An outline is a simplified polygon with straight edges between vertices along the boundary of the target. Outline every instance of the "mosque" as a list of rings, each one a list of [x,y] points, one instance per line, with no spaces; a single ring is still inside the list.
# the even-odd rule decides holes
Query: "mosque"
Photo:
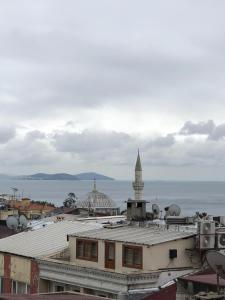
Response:
[[[87,194],[86,198],[82,201],[78,201],[77,206],[79,208],[83,208],[88,210],[89,214],[93,214],[95,215],[99,214],[104,215],[118,215],[120,212],[120,208],[116,204],[109,196],[104,193],[98,191],[96,187],[96,180],[94,180],[93,188],[92,191]],[[135,179],[133,183],[134,196],[134,200],[128,198],[127,205],[127,220],[143,220],[146,216],[146,201],[142,199],[142,192],[144,187],[144,183],[142,180],[142,169],[139,151],[138,152],[135,169]]]
[[[88,210],[90,215],[91,214],[98,215],[98,214],[105,215],[116,215],[120,214],[120,209],[116,204],[109,196],[104,193],[98,191],[96,187],[96,181],[94,178],[93,190],[87,194],[85,200],[78,202],[77,205],[78,207],[83,208]]]

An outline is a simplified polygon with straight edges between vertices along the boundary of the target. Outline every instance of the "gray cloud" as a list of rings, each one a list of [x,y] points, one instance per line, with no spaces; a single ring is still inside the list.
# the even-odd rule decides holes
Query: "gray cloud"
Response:
[[[202,122],[194,123],[190,121],[187,121],[182,128],[181,127],[180,133],[186,135],[196,134],[211,135],[215,128],[216,127],[213,121],[211,120],[206,121],[208,122]]]
[[[161,8],[162,2],[143,1],[141,5],[134,1],[125,1],[119,4],[114,1],[108,1],[107,5],[102,1],[95,1],[95,5],[85,1],[68,1],[66,6],[59,1],[39,1],[37,5],[32,1],[23,1],[12,6],[5,1],[1,2],[0,57],[1,66],[0,75],[0,103],[5,103],[1,115],[11,112],[11,116],[20,120],[36,118],[53,118],[62,110],[67,114],[70,110],[76,111],[77,107],[97,107],[107,104],[119,107],[123,105],[134,107],[138,103],[150,109],[180,112],[182,116],[188,111],[196,115],[204,105],[206,117],[214,112],[214,104],[222,105],[225,60],[223,55],[225,46],[222,42],[224,19],[221,13],[225,6],[221,1],[216,8],[209,2],[201,1],[197,4],[191,1],[182,2],[172,0],[163,14]],[[203,6],[204,10],[199,23],[199,16]],[[190,109],[193,103],[195,110]]]
[[[127,166],[132,164],[139,146],[150,175],[152,167],[167,166],[216,166],[224,164],[223,155],[225,131],[224,118],[225,103],[224,99],[225,63],[224,54],[225,50],[224,35],[225,22],[224,15],[225,3],[219,0],[216,5],[211,1],[201,0],[197,2],[193,0],[184,1],[174,0],[166,2],[162,0],[154,1],[145,0],[140,3],[132,0],[117,1],[111,0],[81,1],[67,0],[66,4],[59,0],[43,0],[37,1],[23,0],[13,3],[3,0],[0,5],[0,100],[1,108],[0,113],[1,123],[7,125],[0,127],[0,157],[2,170],[22,171],[26,172],[33,169],[55,170],[86,169],[90,166],[96,169],[107,165],[113,176],[119,175]]]
[[[223,139],[225,136],[225,124],[221,124],[217,126],[216,126],[213,131],[209,136],[209,138],[216,141],[216,140]]]
[[[15,127],[2,125],[0,127],[0,144],[4,144],[11,140],[12,139],[16,136],[16,131]]]

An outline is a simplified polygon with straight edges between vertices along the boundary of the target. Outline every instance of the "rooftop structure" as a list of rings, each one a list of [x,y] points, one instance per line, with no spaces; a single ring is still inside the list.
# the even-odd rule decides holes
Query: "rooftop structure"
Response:
[[[40,273],[40,279],[44,286],[50,287],[54,291],[59,285],[66,289],[83,289],[85,293],[89,293],[119,299],[140,299],[149,294],[157,291],[166,284],[179,276],[192,272],[199,267],[198,254],[193,260],[193,251],[195,244],[195,238],[196,234],[183,232],[131,226],[126,226],[95,229],[68,235],[69,242],[69,246],[65,256],[61,253],[39,259],[38,262]]]
[[[165,230],[150,228],[145,228],[130,226],[118,227],[120,228],[111,229],[103,228],[95,230],[85,231],[78,233],[70,235],[73,236],[91,239],[105,240],[122,242],[136,244],[140,244],[149,246],[179,239],[190,237],[196,234],[192,232],[185,232]]]
[[[130,221],[142,221],[146,220],[146,203],[147,203],[142,197],[142,192],[144,187],[144,183],[142,180],[142,170],[140,156],[139,151],[138,149],[138,154],[135,167],[135,181],[132,183],[134,191],[134,200],[130,199],[128,199],[127,204],[127,220]]]

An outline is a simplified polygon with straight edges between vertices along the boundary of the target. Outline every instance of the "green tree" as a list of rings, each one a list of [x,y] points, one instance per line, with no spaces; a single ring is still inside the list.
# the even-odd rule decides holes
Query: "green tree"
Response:
[[[67,197],[64,201],[63,203],[64,207],[71,208],[77,207],[76,206],[77,197],[76,197],[75,193],[69,192],[71,193],[68,193]]]

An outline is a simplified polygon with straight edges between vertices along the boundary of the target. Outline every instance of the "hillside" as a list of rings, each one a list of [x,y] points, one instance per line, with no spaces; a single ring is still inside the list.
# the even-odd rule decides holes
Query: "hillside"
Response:
[[[41,173],[35,173],[37,174],[19,176],[15,177],[15,179],[26,180],[95,180],[93,179],[100,180],[115,180],[112,178],[108,177],[104,175],[93,172],[89,172],[85,173],[80,173],[76,175],[66,174],[68,173],[57,173],[53,174]]]

